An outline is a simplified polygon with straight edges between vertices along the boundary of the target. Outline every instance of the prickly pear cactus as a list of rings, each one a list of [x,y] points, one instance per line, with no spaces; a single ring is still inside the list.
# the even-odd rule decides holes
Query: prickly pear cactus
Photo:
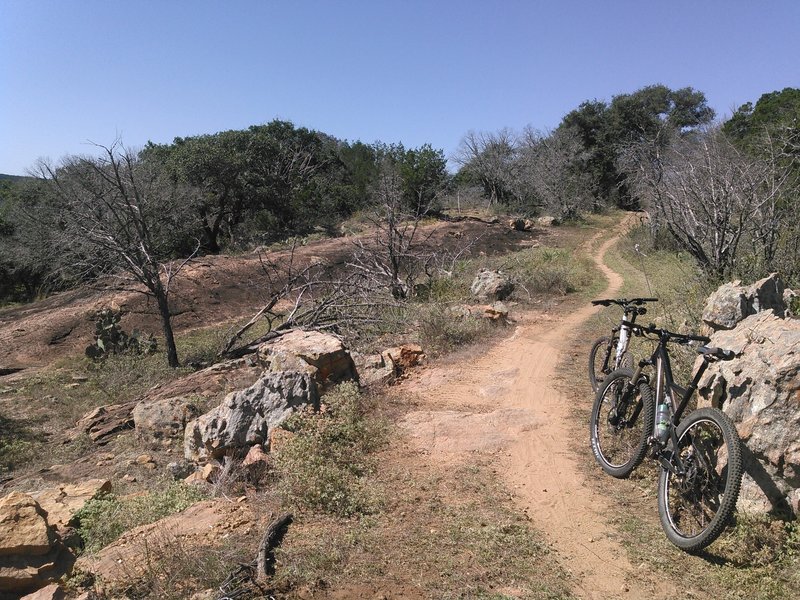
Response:
[[[97,311],[94,316],[95,324],[95,342],[86,348],[86,355],[94,359],[100,359],[112,354],[130,353],[135,354],[149,354],[155,352],[157,345],[156,340],[150,335],[145,335],[135,330],[130,336],[119,325],[123,313],[119,310],[108,308]]]

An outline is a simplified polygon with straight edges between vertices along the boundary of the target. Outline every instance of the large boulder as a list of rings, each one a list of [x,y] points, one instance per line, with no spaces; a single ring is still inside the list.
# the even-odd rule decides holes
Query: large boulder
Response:
[[[172,398],[144,399],[137,404],[132,411],[136,435],[140,440],[152,442],[178,437],[183,435],[187,422],[200,415],[200,411],[192,400],[182,397]]]
[[[783,317],[785,313],[784,292],[784,284],[779,274],[775,273],[749,286],[743,286],[739,280],[721,285],[708,299],[701,318],[713,331],[731,329],[748,316],[766,310],[773,310],[779,317]]]
[[[509,297],[514,289],[514,284],[511,279],[499,271],[481,269],[474,279],[470,289],[473,296],[481,300],[488,301],[496,301],[503,300]]]
[[[258,348],[258,361],[271,372],[292,371],[309,374],[321,392],[330,385],[344,381],[357,379],[357,371],[352,357],[340,339],[330,334],[314,331],[293,330],[265,343]]]
[[[278,425],[299,408],[310,405],[318,409],[319,395],[316,383],[308,372],[285,371],[281,372],[268,372],[253,385],[243,390],[229,394],[219,406],[187,424],[184,440],[184,456],[190,460],[201,460],[209,458],[219,458],[230,452],[241,452],[254,445],[267,443],[269,431]]]
[[[209,402],[215,404],[221,401],[228,393],[248,387],[257,381],[263,375],[263,368],[248,358],[225,361],[164,384],[156,386],[147,392],[147,400],[161,400],[177,398],[196,398],[200,403]]]
[[[24,493],[14,491],[0,499],[0,556],[20,554],[37,556],[46,554],[51,550],[53,539],[47,521],[47,514],[35,499]]]
[[[734,350],[738,356],[732,361],[715,363],[710,366],[699,385],[705,403],[720,406],[733,421],[745,446],[745,474],[739,505],[740,509],[750,512],[791,511],[797,514],[800,500],[800,382],[800,320],[783,319],[770,310],[745,317],[734,329],[718,331],[712,335],[711,345]]]

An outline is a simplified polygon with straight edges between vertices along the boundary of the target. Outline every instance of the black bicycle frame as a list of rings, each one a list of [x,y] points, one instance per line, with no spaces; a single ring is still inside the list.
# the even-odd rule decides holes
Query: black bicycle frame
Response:
[[[666,346],[672,336],[662,333],[657,346],[650,359],[640,361],[631,382],[638,382],[643,367],[655,365],[656,369],[656,384],[655,397],[657,405],[666,393],[670,402],[671,414],[669,431],[673,449],[678,450],[677,427],[688,404],[709,364],[708,360],[703,360],[689,385],[685,388],[675,383],[672,372],[670,359]],[[686,474],[678,451],[666,453],[659,453],[659,461],[663,467],[680,476]]]

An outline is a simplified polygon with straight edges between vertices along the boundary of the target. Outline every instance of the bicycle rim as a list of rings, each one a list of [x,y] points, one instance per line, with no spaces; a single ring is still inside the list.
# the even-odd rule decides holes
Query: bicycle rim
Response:
[[[598,462],[607,473],[618,478],[627,477],[642,460],[646,452],[647,440],[651,433],[654,416],[654,403],[651,390],[646,383],[641,382],[631,390],[629,386],[632,375],[631,369],[621,369],[612,373],[603,384],[595,399],[590,424],[590,435],[593,451]]]
[[[723,530],[735,508],[742,477],[741,450],[734,426],[724,414],[715,409],[701,409],[692,413],[681,425],[677,434],[679,441],[678,452],[685,469],[685,476],[680,477],[667,470],[662,470],[659,481],[659,509],[662,525],[670,541],[684,550],[695,551],[700,550],[715,540]]]

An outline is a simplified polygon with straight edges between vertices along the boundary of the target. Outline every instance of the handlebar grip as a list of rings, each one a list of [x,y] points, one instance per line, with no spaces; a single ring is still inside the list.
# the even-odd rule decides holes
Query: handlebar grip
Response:
[[[710,342],[710,338],[705,336],[689,335],[682,334],[679,336],[691,341],[695,341],[700,342],[706,344]]]
[[[735,356],[735,352],[731,350],[714,347],[703,346],[697,350],[699,354],[713,356],[720,359],[725,361],[732,360]]]
[[[591,304],[596,306],[599,305],[605,306],[609,306],[612,302],[611,300],[603,299],[601,300],[593,300],[592,299]]]
[[[655,302],[659,300],[656,298],[634,298],[629,301],[629,302],[637,304],[641,304],[647,302]]]

